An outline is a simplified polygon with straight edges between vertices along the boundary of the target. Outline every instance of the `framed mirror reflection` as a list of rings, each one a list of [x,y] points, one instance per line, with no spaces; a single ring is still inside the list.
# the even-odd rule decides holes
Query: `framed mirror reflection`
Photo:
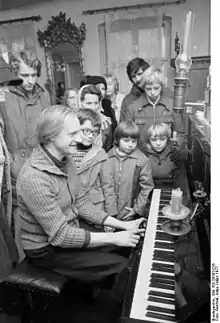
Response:
[[[47,80],[45,84],[46,89],[49,91],[51,102],[51,104],[62,104],[63,102],[65,90],[69,88],[79,88],[80,82],[84,73],[83,48],[83,44],[86,34],[86,27],[83,22],[78,28],[73,21],[72,23],[70,18],[66,18],[66,13],[61,12],[56,16],[52,16],[48,23],[47,29],[43,31],[38,30],[38,39],[45,52],[45,59],[47,74]]]

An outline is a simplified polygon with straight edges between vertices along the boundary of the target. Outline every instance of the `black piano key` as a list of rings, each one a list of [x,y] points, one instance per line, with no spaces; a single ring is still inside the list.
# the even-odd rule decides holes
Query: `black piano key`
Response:
[[[169,285],[174,286],[174,281],[160,278],[156,277],[158,278],[151,277],[150,281],[153,282],[155,282]]]
[[[151,296],[148,297],[148,301],[165,304],[175,305],[175,300],[168,299],[159,297]]]
[[[156,260],[156,258],[159,259],[161,258],[161,260],[170,262],[174,262],[174,255],[173,255],[158,253],[155,252],[153,255],[153,259]]]
[[[154,263],[153,261],[152,266],[162,268],[160,267],[167,268],[174,270],[174,264],[167,264],[155,262]]]
[[[164,242],[155,242],[154,247],[154,248],[167,249],[174,250],[174,246],[172,244]]]
[[[162,196],[161,196],[160,200],[160,204],[163,203],[170,204],[171,199],[171,195],[167,194]]]
[[[147,318],[148,317],[164,320],[175,322],[176,322],[175,317],[175,316],[168,315],[159,313],[152,312],[148,311],[146,314]]]
[[[162,279],[174,281],[174,274],[173,276],[164,274],[152,273],[151,273],[150,277],[155,278],[161,278]]]
[[[155,249],[154,251],[154,255],[157,256],[167,257],[171,257],[172,258],[174,256],[174,252],[169,251],[165,250],[157,250]]]
[[[167,219],[165,219],[161,217],[157,219],[157,224],[161,224],[160,225],[164,223],[166,220]],[[160,227],[159,230],[161,230]]]
[[[150,290],[148,294],[149,294],[149,296],[163,297],[166,298],[170,299],[175,300],[175,294],[170,293],[162,292],[151,290]]]
[[[174,286],[169,285],[161,283],[153,282],[151,282],[150,285],[150,287],[161,289],[166,290],[174,290]]]
[[[172,242],[173,241],[171,237],[164,233],[163,235],[163,232],[156,232],[156,237],[155,235],[156,240],[161,240],[168,241]]]
[[[173,263],[174,261],[174,256],[163,255],[159,254],[154,254],[153,256],[153,260],[161,261],[162,263],[162,261],[169,262]]]
[[[168,273],[174,273],[174,268],[172,268],[166,267],[166,263],[164,261],[164,266],[162,265],[158,266],[153,264],[151,266],[152,269],[156,271],[161,271],[165,273],[167,272]]]
[[[167,308],[164,308],[159,306],[149,305],[148,307],[147,305],[147,310],[150,311],[156,312],[163,313],[171,314],[172,316],[175,315],[175,310]]]

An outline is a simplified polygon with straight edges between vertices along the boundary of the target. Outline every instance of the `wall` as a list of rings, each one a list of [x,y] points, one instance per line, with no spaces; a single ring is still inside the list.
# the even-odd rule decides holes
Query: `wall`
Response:
[[[100,74],[100,68],[99,45],[98,24],[104,21],[105,17],[105,14],[86,15],[82,15],[83,10],[97,9],[118,6],[125,6],[137,4],[137,0],[81,0],[83,1],[77,0],[72,1],[65,0],[54,2],[25,7],[19,10],[0,11],[0,21],[4,20],[37,15],[41,15],[42,20],[36,23],[36,33],[38,29],[43,30],[47,27],[47,23],[51,16],[56,16],[61,10],[66,12],[68,16],[78,25],[84,22],[87,28],[87,33],[86,40],[84,44],[84,49],[85,73],[90,74]],[[174,47],[174,43],[175,33],[178,32],[181,40],[183,39],[184,13],[189,10],[193,11],[195,15],[195,22],[191,50],[191,56],[197,56],[210,55],[210,0],[186,0],[185,4],[177,5],[171,5],[160,7],[159,9],[155,9],[158,13],[165,14],[172,17],[172,56],[175,56]],[[37,51],[39,56],[42,61],[44,60],[44,51],[38,46]],[[46,79],[46,73],[43,69],[42,78],[42,84]],[[148,2],[145,0],[138,0],[138,4],[144,3]],[[152,2],[154,0],[148,0]]]

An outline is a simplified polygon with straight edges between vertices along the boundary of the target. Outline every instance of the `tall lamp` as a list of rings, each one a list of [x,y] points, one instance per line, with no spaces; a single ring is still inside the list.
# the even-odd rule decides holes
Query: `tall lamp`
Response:
[[[174,96],[173,109],[177,112],[183,112],[185,109],[185,104],[186,90],[189,83],[188,73],[192,64],[192,62],[191,58],[188,54],[189,47],[190,41],[190,37],[192,33],[192,11],[188,11],[186,15],[186,21],[185,25],[184,38],[183,47],[182,49],[176,58],[175,62],[176,70],[176,74],[174,80],[175,84],[174,85]]]

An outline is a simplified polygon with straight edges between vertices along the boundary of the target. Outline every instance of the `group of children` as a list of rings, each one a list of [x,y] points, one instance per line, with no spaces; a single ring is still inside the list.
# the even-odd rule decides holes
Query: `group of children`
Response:
[[[184,167],[187,152],[177,138],[172,139],[172,118],[171,107],[166,107],[161,100],[164,84],[164,78],[160,70],[153,67],[148,70],[143,77],[147,102],[153,103],[154,118],[146,118],[144,126],[139,124],[136,119],[128,118],[120,122],[113,133],[111,118],[103,114],[102,104],[103,96],[100,89],[93,84],[86,84],[81,87],[78,93],[78,107],[77,112],[81,128],[82,143],[78,144],[77,151],[72,156],[77,168],[77,172],[82,186],[87,190],[89,199],[92,203],[106,211],[109,215],[128,220],[145,215],[150,193],[155,185],[166,183],[167,179],[172,182],[173,188],[180,187],[183,192],[183,201],[186,206],[189,202],[188,185]],[[145,108],[140,106],[139,111]]]
[[[146,149],[142,151],[138,148],[140,133],[138,126],[133,122],[129,120],[121,122],[117,127],[114,136],[114,147],[106,153],[97,140],[101,130],[102,124],[100,116],[95,110],[88,108],[84,108],[79,111],[78,116],[81,128],[81,136],[82,142],[77,145],[77,152],[73,153],[72,156],[76,166],[78,175],[82,186],[87,190],[88,198],[92,203],[106,211],[109,215],[114,216],[122,220],[127,220],[146,215],[146,209],[149,199],[149,195],[155,185],[153,179],[160,178],[171,177],[175,179],[176,185],[182,186],[180,178],[181,170],[180,160],[174,160],[170,141],[171,131],[169,126],[164,123],[153,125],[148,130],[149,139],[145,144]]]

